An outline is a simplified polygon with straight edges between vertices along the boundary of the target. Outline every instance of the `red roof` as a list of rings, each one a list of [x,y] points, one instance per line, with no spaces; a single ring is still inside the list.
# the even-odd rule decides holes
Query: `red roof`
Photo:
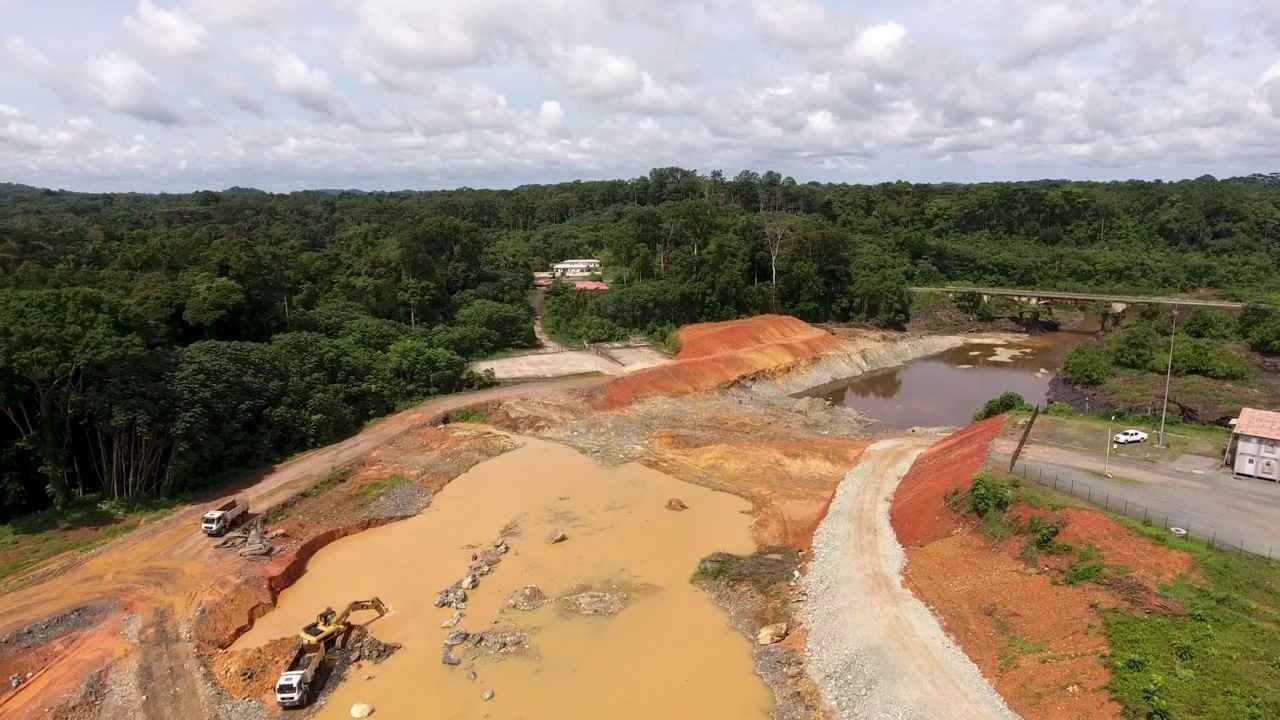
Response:
[[[608,290],[609,286],[607,283],[599,281],[574,281],[574,289],[585,290]]]
[[[1245,435],[1267,439],[1280,440],[1280,412],[1265,411],[1252,408],[1243,408],[1235,426],[1234,433],[1240,435]]]

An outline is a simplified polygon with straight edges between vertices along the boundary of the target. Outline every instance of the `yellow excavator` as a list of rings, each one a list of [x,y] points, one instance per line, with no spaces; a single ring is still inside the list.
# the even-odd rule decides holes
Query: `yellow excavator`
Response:
[[[347,620],[352,613],[365,610],[375,610],[380,618],[389,611],[378,597],[367,600],[351,601],[340,613],[329,607],[317,616],[316,621],[305,626],[299,634],[303,644],[323,644],[335,639],[340,647],[350,625]]]

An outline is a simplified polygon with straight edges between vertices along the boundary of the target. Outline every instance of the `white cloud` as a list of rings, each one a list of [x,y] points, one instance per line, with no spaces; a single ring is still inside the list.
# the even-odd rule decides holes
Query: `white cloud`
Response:
[[[182,120],[176,112],[166,106],[163,100],[163,87],[159,79],[130,57],[114,52],[103,54],[86,59],[84,67],[88,90],[104,107],[144,120],[167,125],[181,124]]]
[[[162,56],[177,57],[202,54],[211,50],[211,38],[205,27],[188,16],[180,10],[168,10],[157,7],[149,0],[140,0],[135,15],[127,16],[123,22],[125,29],[134,39],[152,52]]]
[[[1023,64],[1040,58],[1061,56],[1076,50],[1095,46],[1105,42],[1110,33],[1110,18],[1092,2],[1079,2],[1071,4],[1055,3],[1036,7],[1024,17],[1021,23],[1008,37],[1006,45],[1008,58],[1012,64]]]
[[[1047,173],[1057,176],[1224,175],[1271,169],[1280,159],[1280,2],[1253,0],[1231,12],[1190,0],[966,0],[848,5],[831,0],[335,0],[131,0],[115,17],[124,31],[118,37],[32,5],[32,23],[7,25],[0,39],[0,174],[34,184],[148,189],[236,184],[283,188],[323,183],[369,187],[504,185],[559,178],[628,175],[663,165],[727,170],[776,168],[800,179],[976,179]]]
[[[793,47],[803,49],[818,46],[830,46],[839,43],[846,38],[846,32],[839,18],[826,6],[814,0],[753,0],[752,5],[754,27],[761,34]]]
[[[894,58],[902,46],[907,34],[907,29],[899,23],[891,21],[884,23],[870,26],[860,31],[849,49],[849,55],[858,59],[876,62],[886,62]]]
[[[1122,46],[1116,57],[1116,67],[1126,76],[1136,79],[1159,77],[1175,81],[1181,79],[1183,72],[1206,53],[1208,49],[1205,40],[1205,23],[1186,12],[1182,6],[1172,0],[1144,0],[1124,20],[1125,29],[1122,34]]]
[[[258,53],[266,62],[266,79],[273,88],[307,110],[335,119],[351,119],[352,107],[335,85],[326,71],[311,67],[297,55],[286,49],[277,47],[273,49],[260,48]]]

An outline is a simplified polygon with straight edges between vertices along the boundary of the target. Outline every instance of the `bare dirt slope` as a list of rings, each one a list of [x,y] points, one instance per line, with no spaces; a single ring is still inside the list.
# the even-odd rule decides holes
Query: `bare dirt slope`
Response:
[[[844,346],[840,339],[793,317],[774,315],[763,315],[742,320],[694,325],[680,329],[681,350],[670,364],[638,371],[609,385],[598,400],[600,407],[615,408],[647,397],[679,395],[720,389],[758,372],[783,370]]]
[[[808,661],[828,704],[837,718],[988,720],[992,718],[1015,718],[977,669],[947,637],[935,617],[899,583],[904,556],[888,521],[889,497],[918,454],[934,442],[935,438],[901,438],[874,443],[864,454],[860,464],[846,476],[814,538],[813,559],[804,583],[810,600],[803,614],[809,633]]]
[[[170,691],[152,694],[141,714],[144,718],[184,718],[208,716],[198,694],[185,687],[196,682],[192,644],[182,639],[178,622],[191,616],[202,597],[218,588],[221,579],[248,562],[231,554],[219,554],[199,531],[197,517],[219,498],[188,506],[92,552],[57,557],[11,581],[0,594],[0,636],[87,603],[106,601],[113,610],[100,616],[99,624],[118,640],[111,644],[69,644],[65,653],[45,659],[58,673],[57,682],[27,683],[11,693],[6,686],[0,694],[0,712],[6,717],[34,717],[57,702],[61,695],[109,663],[141,647],[148,653],[142,664],[147,672],[166,670]],[[253,512],[261,512],[288,499],[324,478],[332,468],[350,463],[443,412],[479,403],[591,387],[604,380],[589,378],[505,387],[437,399],[390,417],[344,441],[283,464],[255,484],[233,494],[248,501]],[[136,615],[142,642],[136,646],[118,641],[126,614]]]

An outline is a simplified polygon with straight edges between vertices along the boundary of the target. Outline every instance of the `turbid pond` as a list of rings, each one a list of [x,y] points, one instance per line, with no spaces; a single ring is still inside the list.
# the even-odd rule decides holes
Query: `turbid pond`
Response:
[[[342,539],[321,550],[309,563],[304,577],[280,596],[278,608],[261,619],[234,647],[251,647],[294,634],[326,607],[342,608],[350,600],[379,596],[392,612],[368,625],[377,638],[404,646],[382,665],[363,664],[329,697],[317,718],[345,718],[353,703],[370,703],[378,718],[413,720],[420,718],[551,718],[562,720],[613,718],[769,718],[774,702],[762,680],[754,674],[751,641],[729,628],[728,617],[689,581],[701,558],[715,551],[753,552],[748,501],[688,484],[636,464],[609,470],[566,446],[522,438],[524,446],[477,466],[448,485],[419,516]],[[454,611],[435,607],[436,592],[465,577],[471,555],[490,547],[506,527],[510,549],[468,595],[465,615],[455,628],[512,642],[515,651],[494,652],[495,643],[455,647],[460,666],[442,665],[442,644],[451,631],[440,626]],[[585,615],[558,598],[585,590],[601,591],[623,602],[620,613]],[[528,584],[536,584],[552,601],[530,611],[509,608],[507,599]],[[665,507],[673,496],[682,499],[689,509],[676,512]],[[568,539],[551,545],[545,540],[553,530],[563,530]],[[353,619],[365,622],[373,613],[360,613]]]
[[[972,414],[987,401],[1007,391],[1018,392],[1032,404],[1045,402],[1051,378],[1060,370],[1063,358],[1076,345],[1090,338],[1084,333],[1056,332],[999,343],[969,344],[897,367],[869,372],[861,376],[816,388],[804,395],[823,397],[880,421],[875,429],[903,429],[918,426],[963,426],[971,422]]]

